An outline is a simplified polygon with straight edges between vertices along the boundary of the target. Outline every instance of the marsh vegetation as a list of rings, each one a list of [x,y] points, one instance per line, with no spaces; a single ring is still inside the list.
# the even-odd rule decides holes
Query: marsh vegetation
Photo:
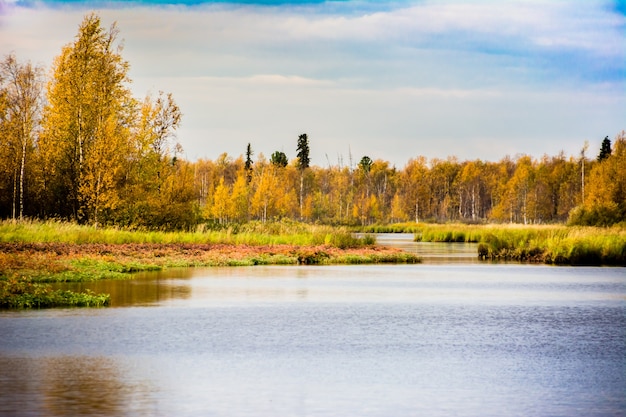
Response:
[[[457,224],[414,224],[406,223],[387,226],[375,226],[363,228],[366,232],[401,232],[414,233],[416,241],[429,242],[465,242],[478,243],[478,256],[483,259],[498,260],[511,260],[527,262],[541,262],[551,264],[590,265],[626,265],[626,228],[622,226],[604,227],[591,227],[556,225],[539,225],[493,224],[479,225]]]

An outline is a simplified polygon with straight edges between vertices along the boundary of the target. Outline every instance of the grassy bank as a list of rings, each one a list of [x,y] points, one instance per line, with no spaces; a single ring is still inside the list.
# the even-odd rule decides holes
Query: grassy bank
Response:
[[[478,256],[484,259],[499,260],[510,260],[576,265],[626,265],[626,229],[622,227],[603,228],[591,227],[573,227],[554,225],[532,226],[510,225],[425,225],[415,235],[418,241],[456,242],[478,242]]]
[[[192,233],[150,232],[95,228],[68,223],[52,222],[2,222],[0,226],[0,308],[46,307],[57,306],[106,305],[108,301],[107,295],[54,292],[45,284],[53,282],[76,282],[103,279],[129,279],[132,272],[178,267],[263,265],[276,264],[416,263],[420,260],[414,255],[394,249],[375,247],[373,237],[354,238],[348,230],[323,226],[310,226],[297,223],[253,224],[219,231],[197,231]]]
[[[509,225],[495,224],[479,225],[457,224],[427,224],[404,223],[391,225],[374,225],[363,228],[359,231],[373,233],[414,233],[416,241],[433,242],[468,242],[479,243],[477,256],[483,259],[498,260],[513,260],[527,262],[541,262],[549,264],[580,265],[609,265],[626,266],[626,228],[622,226],[614,226],[609,228],[593,227],[577,227],[561,225]]]
[[[373,244],[374,239],[356,239],[347,228],[318,225],[311,225],[289,221],[269,223],[252,222],[240,225],[235,225],[217,230],[210,230],[202,226],[195,232],[175,232],[126,230],[115,228],[97,228],[73,223],[50,221],[45,222],[33,221],[15,222],[5,221],[0,223],[0,243],[58,243],[81,244],[212,244],[253,245],[278,245],[283,244],[303,246],[329,245],[341,248],[350,248]]]

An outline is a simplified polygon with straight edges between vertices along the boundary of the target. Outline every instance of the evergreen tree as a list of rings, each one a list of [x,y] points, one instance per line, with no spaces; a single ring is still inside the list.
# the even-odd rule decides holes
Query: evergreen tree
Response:
[[[245,167],[247,183],[250,183],[252,179],[252,167],[253,163],[252,158],[253,153],[250,142],[247,145],[246,152],[246,156]]]
[[[279,167],[286,167],[288,164],[288,159],[285,153],[280,151],[275,151],[271,156],[270,161],[274,166]]]
[[[303,218],[304,186],[304,171],[308,168],[310,163],[309,152],[309,146],[308,137],[306,133],[299,135],[297,145],[297,149],[298,167],[300,171],[300,220],[304,219]]]
[[[606,159],[611,155],[611,142],[607,135],[602,142],[600,152],[597,158],[598,162],[601,162]]]
[[[310,163],[309,150],[309,144],[308,137],[306,133],[299,135],[297,143],[297,148],[298,168],[302,171],[309,167]]]
[[[360,170],[361,168],[365,174],[369,173],[372,166],[373,162],[370,157],[366,156],[363,156],[360,161],[359,164]]]

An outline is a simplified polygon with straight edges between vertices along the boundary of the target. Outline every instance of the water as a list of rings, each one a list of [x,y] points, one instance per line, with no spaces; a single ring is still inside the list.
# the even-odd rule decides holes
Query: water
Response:
[[[113,291],[113,307],[102,309],[71,309],[0,312],[0,416],[423,416],[626,416],[626,276],[624,268],[578,268],[512,264],[484,264],[457,254],[452,261],[440,261],[450,255],[435,254],[423,265],[269,267],[192,269],[142,275],[137,280],[94,284]]]

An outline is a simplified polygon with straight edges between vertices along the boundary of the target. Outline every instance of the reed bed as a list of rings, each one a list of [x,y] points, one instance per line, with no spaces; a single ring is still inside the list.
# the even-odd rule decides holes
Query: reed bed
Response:
[[[471,242],[478,243],[478,256],[484,259],[541,262],[552,264],[591,265],[613,265],[626,266],[626,228],[618,226],[609,228],[589,227],[574,227],[559,225],[477,225],[447,224],[445,225],[424,225],[415,235],[416,241],[449,242]]]

